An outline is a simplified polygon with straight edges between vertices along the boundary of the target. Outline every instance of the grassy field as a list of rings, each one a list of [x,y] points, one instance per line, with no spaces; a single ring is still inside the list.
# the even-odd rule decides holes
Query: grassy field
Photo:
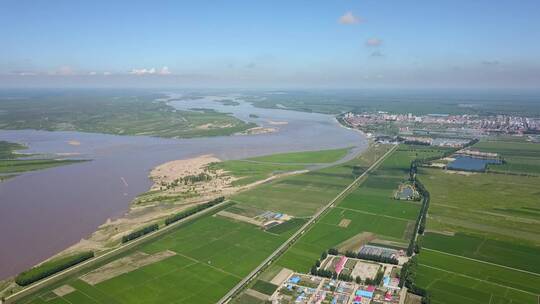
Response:
[[[540,175],[540,144],[528,142],[523,138],[515,138],[503,137],[494,139],[483,140],[472,147],[484,152],[492,152],[499,153],[506,163],[498,165],[489,165],[488,169],[493,172],[514,173],[531,174]]]
[[[449,171],[420,168],[419,173],[420,179],[431,193],[431,199],[428,218],[428,230],[440,231],[465,232],[488,236],[492,239],[521,243],[528,245],[540,244],[540,229],[538,212],[538,185],[540,185],[540,177],[535,177],[495,174],[486,173],[465,175],[457,174],[450,174]]]
[[[331,163],[339,160],[346,156],[346,155],[350,149],[348,147],[343,149],[324,150],[318,151],[298,152],[278,154],[260,157],[252,158],[250,160],[261,162],[278,163]]]
[[[5,99],[0,102],[0,129],[32,129],[56,131],[77,131],[125,135],[141,135],[182,138],[229,135],[243,131],[256,125],[244,122],[228,114],[220,113],[210,110],[186,111],[177,111],[165,102],[155,100],[166,96],[157,94],[101,90],[96,91],[86,90],[69,90],[67,91],[51,91],[47,93],[32,95],[23,95],[18,98]]]
[[[434,303],[537,303],[540,295],[540,210],[538,204],[538,188],[540,177],[492,173],[458,174],[443,170],[420,168],[419,177],[431,195],[426,232],[421,238],[422,249],[419,256],[419,265],[416,284],[430,291]],[[535,173],[534,165],[538,160],[535,144],[527,143],[520,139],[511,139],[503,140],[484,140],[473,147],[483,151],[500,153],[508,162],[504,165],[514,173]],[[515,164],[514,159],[526,158],[531,160],[531,168],[524,170]],[[499,170],[499,166],[492,166],[489,171]]]
[[[345,157],[350,149],[346,148],[342,149],[297,152],[278,154],[242,160],[233,160],[210,164],[210,169],[215,170],[222,170],[226,171],[239,180],[233,181],[233,185],[244,185],[267,178],[274,174],[278,173],[302,170],[309,164],[316,163],[332,163]]]

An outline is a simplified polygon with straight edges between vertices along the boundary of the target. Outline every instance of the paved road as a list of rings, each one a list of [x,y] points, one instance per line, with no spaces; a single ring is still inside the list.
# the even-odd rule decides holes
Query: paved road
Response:
[[[216,303],[223,304],[231,300],[234,295],[248,284],[264,267],[268,265],[277,257],[284,253],[285,249],[291,246],[302,234],[306,232],[308,227],[317,221],[323,213],[333,206],[336,201],[338,200],[352,188],[356,186],[358,182],[380,164],[383,160],[397,149],[398,145],[396,145],[387,152],[367,169],[364,173],[357,178],[348,186],[326,205],[315,214],[315,215],[284,243],[269,256],[258,266]]]

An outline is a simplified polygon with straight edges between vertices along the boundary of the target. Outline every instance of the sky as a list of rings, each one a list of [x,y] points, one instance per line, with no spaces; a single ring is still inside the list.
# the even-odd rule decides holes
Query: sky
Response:
[[[0,87],[122,87],[291,88],[540,88],[540,1],[536,0],[448,0],[419,0],[411,1],[389,0],[323,0],[295,1],[265,0],[121,1],[1,0],[0,19]]]

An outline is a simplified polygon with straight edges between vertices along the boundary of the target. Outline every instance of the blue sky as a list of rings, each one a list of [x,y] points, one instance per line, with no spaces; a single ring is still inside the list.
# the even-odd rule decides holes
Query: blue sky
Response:
[[[540,1],[475,0],[431,1],[364,0],[344,1],[325,0],[297,1],[233,1],[9,1],[3,0],[0,12],[0,86],[86,86],[213,87],[284,87],[344,88],[399,87],[480,87],[538,88],[540,84]]]

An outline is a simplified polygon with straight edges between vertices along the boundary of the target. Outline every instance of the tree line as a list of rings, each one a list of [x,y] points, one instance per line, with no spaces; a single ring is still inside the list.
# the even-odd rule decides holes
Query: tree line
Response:
[[[150,225],[134,231],[122,237],[122,243],[125,243],[154,231],[157,231],[159,228],[158,224],[154,224]]]
[[[224,201],[226,199],[222,196],[217,198],[216,198],[206,203],[196,206],[185,211],[180,212],[166,218],[165,221],[165,225],[169,225],[187,217],[194,214],[211,207],[220,203]]]
[[[16,276],[15,281],[18,285],[22,286],[26,286],[37,281],[52,275],[73,266],[93,257],[94,257],[94,252],[90,251],[86,251],[81,253],[50,261],[37,266],[30,269],[21,273]]]

